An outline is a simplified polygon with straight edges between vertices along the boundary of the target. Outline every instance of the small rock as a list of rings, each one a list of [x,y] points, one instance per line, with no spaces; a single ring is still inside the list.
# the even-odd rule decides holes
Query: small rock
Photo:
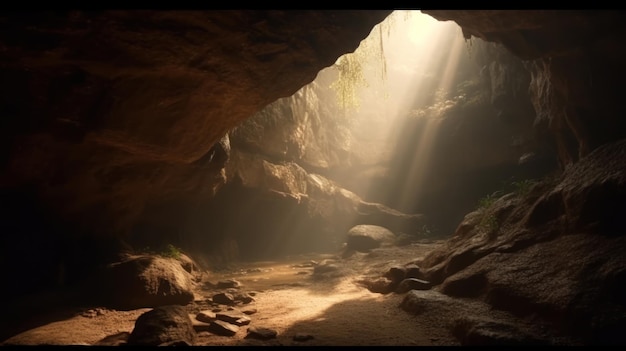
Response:
[[[247,315],[251,315],[257,313],[257,309],[252,307],[248,307],[248,308],[241,309],[241,312]]]
[[[192,323],[193,329],[197,332],[207,331],[211,331],[211,327],[210,322],[212,321],[206,322],[197,319],[197,316],[191,315],[190,316]]]
[[[405,278],[415,278],[422,279],[425,277],[424,276],[419,266],[418,266],[414,264],[409,264],[404,267],[406,272]]]
[[[194,316],[197,320],[202,322],[209,323],[216,319],[216,313],[212,311],[208,310],[203,310],[205,311],[201,311]]]
[[[235,335],[238,331],[239,327],[230,323],[220,320],[215,320],[211,322],[209,331],[217,335],[227,336],[231,336]]]
[[[228,312],[222,312],[216,313],[216,318],[223,321],[239,326],[250,324],[251,318],[241,312],[237,311],[230,311]]]
[[[430,282],[423,280],[415,278],[410,278],[402,280],[396,289],[396,293],[405,293],[411,290],[429,290],[432,286]]]
[[[250,337],[265,340],[272,339],[277,337],[277,331],[274,330],[269,328],[259,327],[249,327],[248,329],[248,333],[246,337]]]
[[[226,305],[230,305],[234,304],[235,300],[232,294],[226,293],[220,293],[218,294],[217,294],[212,297],[212,301],[216,303]]]
[[[234,298],[235,302],[240,302],[244,304],[247,304],[252,302],[256,300],[249,294],[247,293],[238,293],[234,295]]]
[[[239,281],[232,279],[228,279],[226,280],[220,281],[216,284],[216,288],[221,289],[233,288],[237,288],[241,287],[241,283]]]
[[[406,273],[406,268],[404,267],[399,266],[395,266],[390,268],[389,269],[383,276],[389,279],[396,284],[400,282],[404,279],[405,279]]]
[[[314,336],[310,334],[304,333],[297,333],[293,336],[293,340],[296,341],[302,342],[310,340],[314,338]]]
[[[135,322],[135,326],[128,338],[127,345],[134,345],[156,346],[164,343],[185,340],[189,345],[193,345],[196,334],[193,326],[193,322],[185,308],[179,305],[169,305],[167,306],[160,306],[153,309],[140,315]]]
[[[373,249],[380,247],[383,243],[394,242],[396,237],[394,233],[385,227],[374,225],[356,225],[349,230],[347,234],[347,248],[350,249],[362,252],[368,252]]]
[[[383,277],[374,280],[367,280],[363,282],[366,287],[372,292],[376,293],[387,294],[393,291],[393,282],[387,278]]]

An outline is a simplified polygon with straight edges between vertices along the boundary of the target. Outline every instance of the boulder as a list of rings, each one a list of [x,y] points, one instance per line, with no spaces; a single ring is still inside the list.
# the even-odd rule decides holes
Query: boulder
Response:
[[[395,239],[395,234],[388,229],[384,227],[373,225],[357,225],[350,229],[347,234],[347,248],[362,252],[366,252],[379,247],[386,243],[392,243]]]
[[[196,335],[194,330],[192,321],[184,307],[176,305],[170,305],[168,306],[160,306],[139,316],[135,324],[135,326],[128,339],[128,345],[145,346],[176,345],[193,345]]]
[[[192,290],[192,277],[181,265],[179,261],[175,259],[152,256],[137,256],[124,261],[111,264],[104,269],[101,279],[97,279],[98,291],[95,292],[100,295],[104,303],[112,308],[123,309],[133,309],[171,305],[185,305],[193,301],[194,297]]]

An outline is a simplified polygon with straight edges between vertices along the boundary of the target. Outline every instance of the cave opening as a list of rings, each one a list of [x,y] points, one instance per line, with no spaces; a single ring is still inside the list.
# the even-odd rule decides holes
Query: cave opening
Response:
[[[450,21],[439,21],[417,10],[397,10],[376,26],[355,51],[339,57],[335,64],[320,71],[315,80],[291,96],[275,101],[228,132],[229,155],[224,167],[228,181],[218,191],[216,197],[195,208],[182,229],[189,239],[173,241],[177,245],[194,248],[194,254],[203,255],[217,267],[233,260],[254,261],[307,252],[334,252],[345,250],[348,229],[361,224],[387,227],[404,240],[431,238],[441,239],[451,236],[465,214],[476,208],[481,198],[497,191],[511,191],[516,183],[543,175],[555,165],[552,155],[537,155],[532,133],[533,109],[523,89],[530,77],[514,78],[510,70],[523,70],[521,61],[499,46],[477,39],[465,40],[458,24]]]

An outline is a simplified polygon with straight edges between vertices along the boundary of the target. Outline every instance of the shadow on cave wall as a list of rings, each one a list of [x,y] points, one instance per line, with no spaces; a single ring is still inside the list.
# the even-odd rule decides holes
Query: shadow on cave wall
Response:
[[[45,205],[39,198],[35,187],[27,185],[3,191],[0,195],[3,205],[0,214],[0,229],[4,234],[1,239],[2,254],[0,260],[3,278],[7,285],[1,294],[6,298],[25,296],[31,293],[75,285],[80,282],[100,265],[115,260],[118,254],[124,247],[123,242],[117,238],[91,236],[83,230],[59,218],[54,210]]]

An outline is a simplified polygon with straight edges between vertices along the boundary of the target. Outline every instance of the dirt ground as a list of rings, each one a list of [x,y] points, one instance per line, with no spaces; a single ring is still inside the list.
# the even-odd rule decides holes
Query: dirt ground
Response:
[[[458,340],[452,335],[444,313],[413,315],[399,308],[404,295],[393,293],[385,295],[371,292],[358,282],[365,277],[380,277],[390,266],[403,264],[421,257],[441,243],[437,242],[417,242],[401,247],[391,247],[376,249],[369,253],[358,253],[346,258],[332,254],[313,254],[285,257],[277,261],[236,263],[222,272],[206,272],[203,279],[213,283],[228,279],[235,279],[241,283],[240,291],[252,294],[256,300],[245,306],[254,308],[258,311],[250,316],[251,324],[242,326],[234,336],[219,336],[206,331],[199,332],[196,345],[206,345],[241,346],[245,345],[288,346],[294,345],[305,346],[406,346],[459,345]],[[133,329],[135,321],[139,316],[150,309],[122,311],[98,307],[91,307],[63,312],[64,317],[46,317],[50,322],[13,336],[3,342],[4,345],[114,345],[124,341]],[[187,306],[191,315],[209,307],[201,304],[217,292],[199,284],[195,293],[196,301]],[[277,331],[277,337],[269,340],[247,338],[247,329],[253,326],[269,328]],[[317,264],[324,261],[334,263],[338,269],[330,274],[320,275],[314,274],[313,262]],[[293,340],[296,334],[313,337],[305,341]]]

